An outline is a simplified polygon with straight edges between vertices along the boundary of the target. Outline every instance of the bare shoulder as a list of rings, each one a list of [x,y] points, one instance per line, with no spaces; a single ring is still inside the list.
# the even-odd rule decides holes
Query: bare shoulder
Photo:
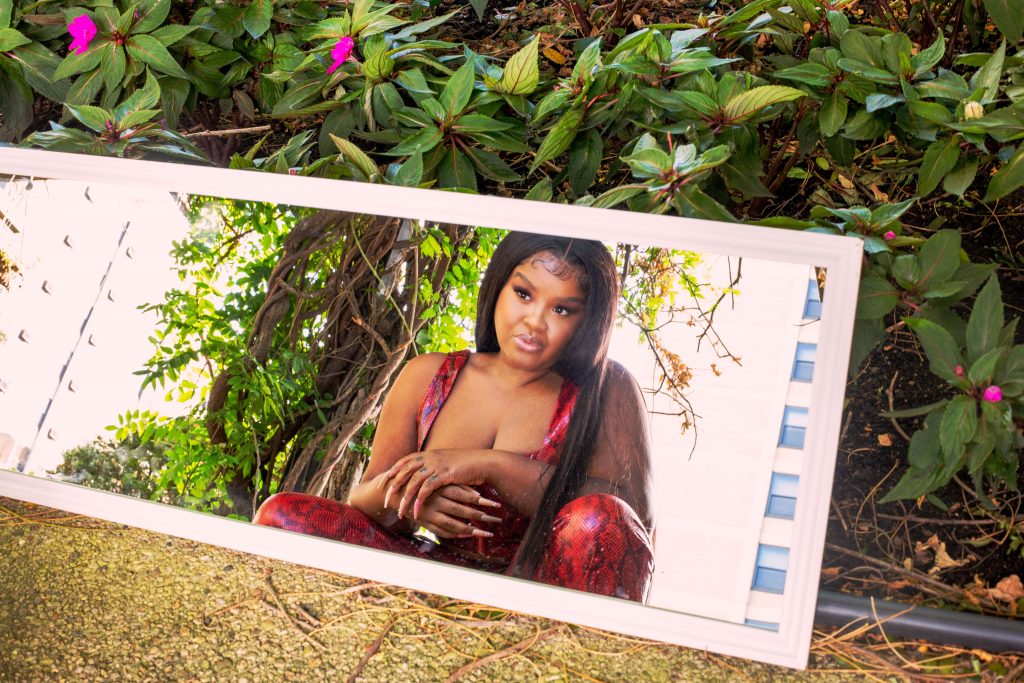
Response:
[[[421,398],[423,393],[434,377],[447,357],[447,353],[431,352],[414,357],[404,365],[397,378],[392,392],[396,391],[415,399]]]
[[[606,387],[606,401],[612,404],[625,402],[643,406],[644,402],[639,383],[629,370],[619,362],[609,359],[607,367],[605,383]]]

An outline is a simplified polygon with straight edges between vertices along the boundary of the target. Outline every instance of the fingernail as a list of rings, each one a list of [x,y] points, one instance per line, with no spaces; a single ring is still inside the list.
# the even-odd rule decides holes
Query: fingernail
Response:
[[[501,507],[501,503],[494,501],[481,497],[478,502],[478,504],[493,507]]]
[[[480,520],[491,523],[499,523],[503,520],[500,518],[488,515],[483,515]]]
[[[389,501],[393,491],[393,486],[390,486],[387,490],[384,501],[384,507],[387,508],[389,507]]]
[[[418,519],[418,518],[420,514],[420,502],[418,499],[414,504],[414,512],[413,516]]]
[[[494,534],[481,529],[473,529],[472,534],[474,536],[484,537],[488,538],[493,537]]]

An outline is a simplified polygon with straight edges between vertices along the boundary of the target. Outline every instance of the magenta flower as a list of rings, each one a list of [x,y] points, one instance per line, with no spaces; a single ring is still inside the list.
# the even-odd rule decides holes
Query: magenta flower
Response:
[[[68,25],[68,31],[74,39],[70,45],[69,50],[74,52],[78,55],[82,55],[87,51],[90,41],[97,35],[97,27],[91,18],[87,15],[83,14],[72,20]]]
[[[1002,400],[1002,392],[1000,387],[996,385],[991,385],[984,390],[982,398],[986,401],[993,403],[998,402]]]
[[[887,241],[894,239],[896,236],[895,232],[891,230],[888,231],[883,234],[883,238]]]
[[[957,377],[961,377],[961,378],[965,376],[965,372],[963,366],[958,364],[954,369],[954,373]]]
[[[345,36],[338,40],[331,52],[331,57],[334,61],[332,65],[327,69],[327,74],[331,74],[341,66],[344,62],[350,58],[354,48],[354,41],[350,36]]]

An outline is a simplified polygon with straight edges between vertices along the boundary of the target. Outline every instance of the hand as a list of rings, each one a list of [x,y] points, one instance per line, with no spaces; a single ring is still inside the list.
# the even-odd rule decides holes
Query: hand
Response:
[[[419,519],[421,507],[431,495],[442,487],[452,484],[481,484],[485,482],[480,466],[478,454],[468,451],[453,449],[442,451],[428,451],[413,453],[397,461],[389,470],[379,477],[377,484],[380,490],[386,490],[385,508],[393,494],[401,493],[397,509],[400,517],[405,517],[411,505],[413,519]],[[478,500],[469,502],[493,506],[498,504],[482,498],[473,491]]]
[[[476,505],[487,505],[493,507],[500,507],[499,503],[482,498],[476,490],[464,485],[446,485],[433,492],[422,505],[413,520],[441,538],[492,537],[492,533],[473,526],[472,521],[498,523],[502,520],[471,506]]]

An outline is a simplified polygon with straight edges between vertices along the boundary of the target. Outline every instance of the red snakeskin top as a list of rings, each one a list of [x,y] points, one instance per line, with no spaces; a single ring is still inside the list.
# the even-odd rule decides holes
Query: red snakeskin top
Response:
[[[501,523],[475,522],[474,526],[495,534],[490,538],[444,539],[444,546],[460,555],[496,569],[510,565],[530,520],[501,498],[492,486],[483,485],[475,487],[483,497],[502,503],[501,509],[479,507],[489,514],[504,518]],[[470,351],[464,350],[448,355],[429,385],[422,402],[418,416],[417,447],[422,450],[430,430],[453,386],[459,373],[470,357]],[[553,414],[543,444],[539,450],[525,455],[529,458],[553,465],[557,462],[579,389],[573,382],[563,379]]]

